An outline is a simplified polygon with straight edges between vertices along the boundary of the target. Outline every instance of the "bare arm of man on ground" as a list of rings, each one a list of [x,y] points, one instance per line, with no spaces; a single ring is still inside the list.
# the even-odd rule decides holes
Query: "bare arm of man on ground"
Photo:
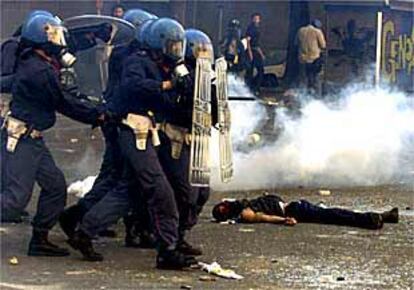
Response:
[[[266,223],[283,224],[291,226],[294,226],[297,222],[294,218],[288,217],[282,217],[274,215],[269,215],[259,212],[255,212],[250,208],[245,208],[241,213],[241,218],[243,222],[252,223]]]

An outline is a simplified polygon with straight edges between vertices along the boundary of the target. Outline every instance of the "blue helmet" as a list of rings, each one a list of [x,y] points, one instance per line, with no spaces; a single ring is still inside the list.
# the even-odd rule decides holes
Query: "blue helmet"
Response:
[[[131,23],[137,28],[146,21],[151,19],[155,19],[159,18],[155,15],[140,9],[130,9],[124,14],[123,19]]]
[[[75,62],[76,58],[67,51],[67,45],[65,37],[66,29],[62,24],[61,20],[55,17],[43,13],[41,14],[37,14],[28,19],[24,26],[23,24],[21,38],[24,43],[29,46],[40,47],[49,54],[59,56],[59,59],[62,65],[67,67],[71,66]]]
[[[25,23],[33,17],[39,15],[43,15],[47,16],[54,17],[54,15],[48,11],[44,10],[34,10],[30,11],[28,15],[25,18],[24,23]]]
[[[16,37],[21,35],[23,26],[33,17],[39,15],[44,15],[52,17],[54,16],[49,12],[45,10],[33,10],[27,14],[23,22],[14,33],[13,36]]]
[[[59,19],[52,16],[47,15],[43,14],[37,14],[27,20],[22,29],[22,38],[36,44],[44,44],[51,43],[60,46],[66,46],[66,43],[64,39],[64,33],[65,29],[62,25],[62,23]]]
[[[136,29],[135,39],[138,43],[141,49],[149,49],[149,38],[150,34],[149,31],[152,24],[153,23],[154,23],[156,19],[150,19],[146,21],[142,23],[143,24]]]
[[[186,45],[185,52],[185,57],[187,61],[195,61],[199,57],[205,57],[209,58],[213,60],[214,56],[213,46],[211,41],[208,35],[201,31],[196,29],[187,29],[185,32]]]
[[[183,27],[180,23],[175,20],[168,18],[159,18],[152,23],[149,28],[148,43],[149,47],[153,52],[160,53],[166,58],[171,61],[176,62],[184,58],[185,44],[185,32]]]

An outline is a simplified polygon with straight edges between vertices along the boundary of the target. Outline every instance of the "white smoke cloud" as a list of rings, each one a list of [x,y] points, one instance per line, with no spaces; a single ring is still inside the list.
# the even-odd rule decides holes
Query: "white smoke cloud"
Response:
[[[281,110],[277,111],[277,121],[284,129],[278,139],[274,143],[248,153],[234,151],[234,164],[235,172],[233,180],[228,184],[223,184],[218,181],[217,177],[213,178],[213,188],[230,190],[264,188],[295,185],[320,186],[374,185],[405,181],[414,168],[414,141],[414,108],[412,99],[401,93],[382,88],[375,88],[364,85],[355,85],[343,90],[337,101],[328,104],[315,100],[306,101],[302,104],[301,117],[295,119],[290,117]],[[232,102],[232,129],[233,141],[236,145],[246,140],[249,133],[253,131],[266,112],[258,104],[246,102],[241,104]],[[238,84],[231,81],[230,88]]]

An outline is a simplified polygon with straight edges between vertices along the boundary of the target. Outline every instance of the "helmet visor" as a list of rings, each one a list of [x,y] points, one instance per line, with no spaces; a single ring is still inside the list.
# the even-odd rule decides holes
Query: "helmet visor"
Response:
[[[185,51],[184,53],[185,43],[181,40],[178,41],[174,40],[168,40],[165,44],[164,51],[163,53],[168,56],[175,60],[183,59]]]
[[[196,59],[200,57],[204,58],[208,58],[212,60],[214,59],[213,50],[213,48],[211,44],[209,43],[200,43],[194,47],[193,50],[193,54]]]
[[[48,41],[55,45],[63,47],[67,47],[67,43],[65,39],[65,34],[66,30],[63,26],[59,26],[53,25],[48,23],[47,25],[46,23],[45,30],[47,35]]]

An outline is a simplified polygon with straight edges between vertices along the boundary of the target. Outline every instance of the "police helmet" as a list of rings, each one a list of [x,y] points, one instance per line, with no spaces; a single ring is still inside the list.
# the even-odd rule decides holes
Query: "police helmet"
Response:
[[[30,11],[28,15],[25,18],[24,23],[25,23],[33,17],[37,16],[38,15],[43,15],[47,16],[54,17],[54,15],[48,11],[44,10],[33,10],[31,11]]]
[[[159,18],[153,18],[155,19],[151,19],[147,20],[140,25],[136,30],[135,37],[135,39],[139,45],[141,49],[149,49],[149,43],[148,45],[149,37],[149,30],[153,22]]]
[[[175,20],[168,18],[159,18],[152,23],[148,28],[149,32],[148,36],[148,43],[149,47],[153,52],[157,53],[161,53],[167,60],[171,61],[176,62],[184,58],[185,44],[185,32],[183,27],[180,23]]]
[[[28,20],[35,16],[40,15],[44,15],[53,17],[53,15],[49,12],[45,10],[32,10],[25,18],[23,22],[16,30],[13,34],[13,37],[17,37],[21,35],[23,26],[27,23]]]
[[[151,19],[155,19],[158,18],[157,16],[146,11],[139,9],[130,9],[124,14],[123,19],[131,23],[136,27],[138,27],[142,24],[147,20]]]
[[[45,44],[50,43],[59,46],[66,46],[65,38],[64,37],[64,32],[67,30],[62,26],[62,22],[58,18],[48,15],[41,14],[30,17],[23,26],[22,31],[22,38],[31,42],[35,44]]]
[[[67,44],[65,38],[66,29],[59,18],[44,14],[36,14],[36,15],[28,19],[26,23],[23,25],[21,37],[26,46],[39,47],[45,50],[49,54],[59,56],[63,66],[71,66],[76,60],[74,56],[67,52]]]
[[[208,35],[201,31],[196,29],[187,29],[185,32],[186,45],[185,52],[185,57],[187,61],[195,61],[199,57],[206,57],[212,60],[214,59],[214,55],[213,46],[211,41]]]

